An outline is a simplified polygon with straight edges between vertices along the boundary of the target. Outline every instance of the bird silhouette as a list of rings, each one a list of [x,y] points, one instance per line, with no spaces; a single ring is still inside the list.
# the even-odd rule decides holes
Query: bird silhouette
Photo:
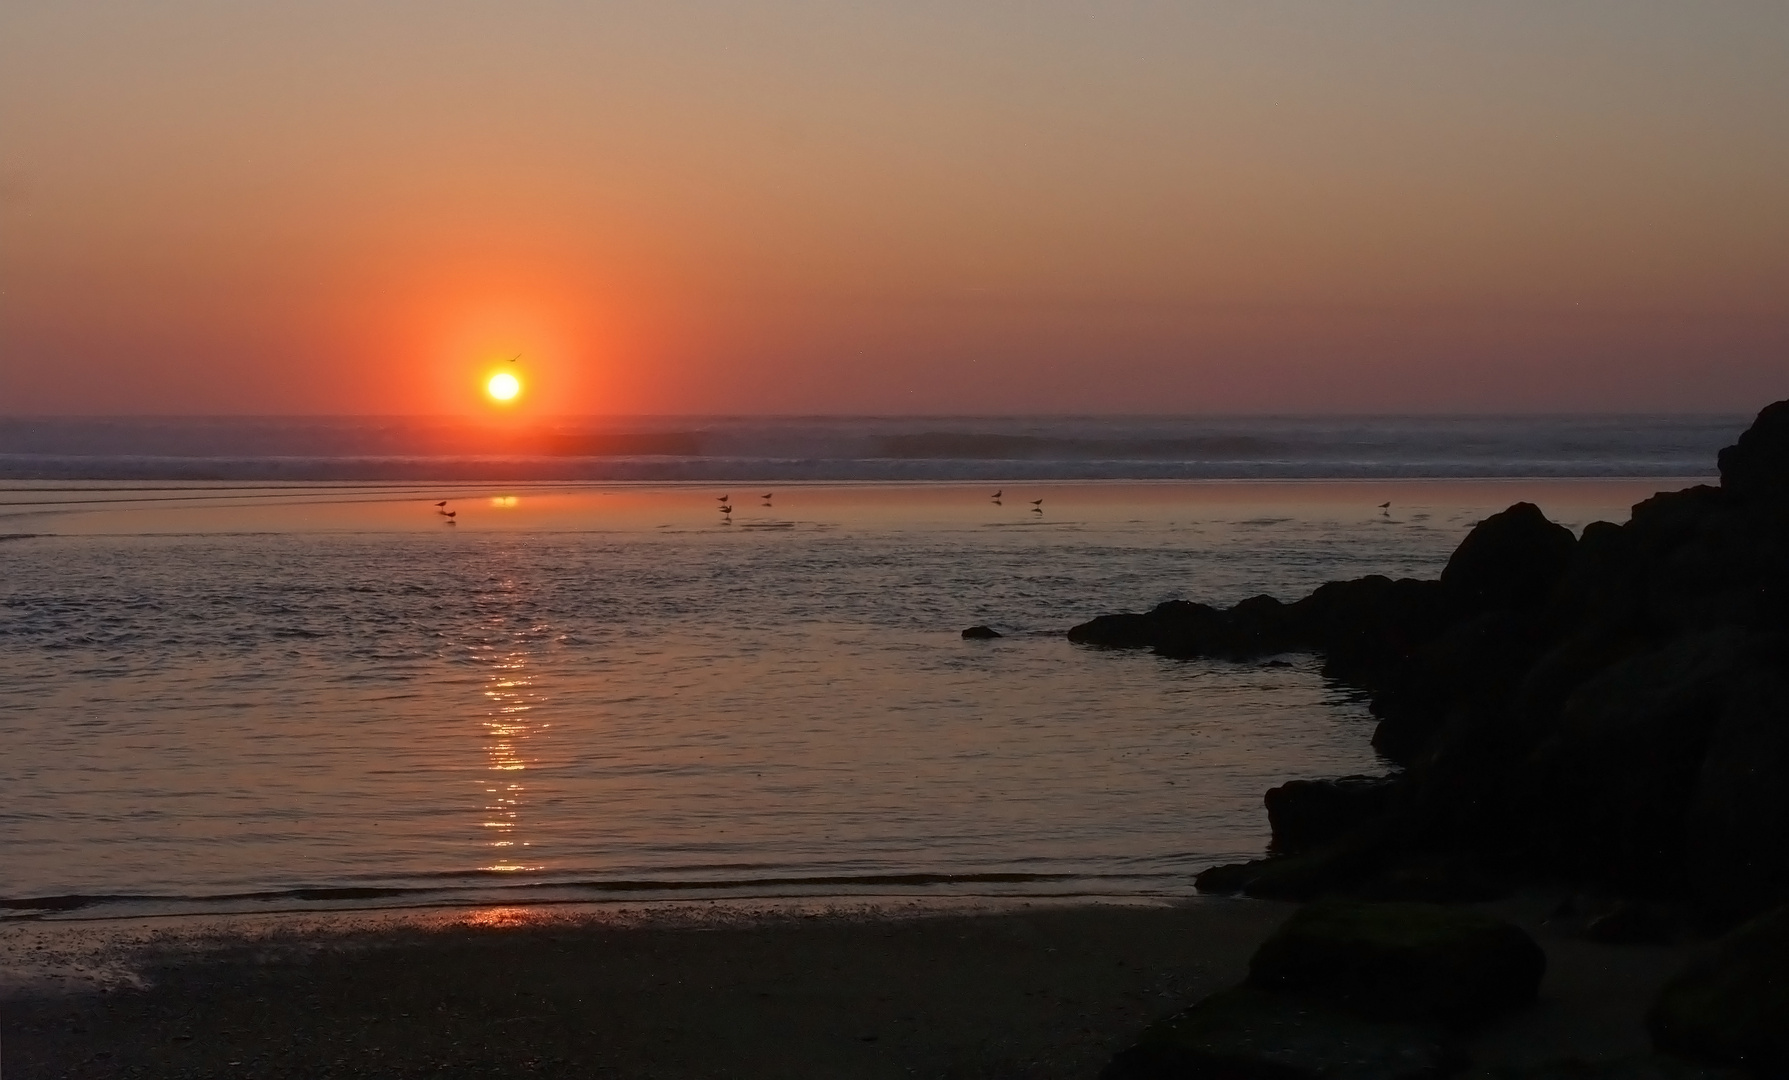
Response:
[[[722,503],[727,503],[729,500],[729,494],[723,494],[722,496],[716,497],[716,501]]]
[[[768,501],[772,499],[773,493],[764,493],[761,497],[763,500]]]
[[[513,363],[518,362],[522,354],[517,354],[516,356],[511,358],[508,362]]]
[[[434,503],[435,506],[444,508],[447,504],[447,500],[445,500]]]
[[[456,517],[458,511],[443,511],[443,515],[451,519]]]
[[[1384,509],[1388,509],[1391,504],[1389,501],[1379,504],[1379,508]]]
[[[1039,499],[1031,500],[1031,504],[1034,506],[1041,506],[1044,500],[1040,497]]]
[[[720,512],[724,514],[730,515],[732,511],[732,506],[723,504],[723,505],[719,507]]]
[[[1003,495],[1003,489],[995,491],[991,498],[996,501],[999,501]]]

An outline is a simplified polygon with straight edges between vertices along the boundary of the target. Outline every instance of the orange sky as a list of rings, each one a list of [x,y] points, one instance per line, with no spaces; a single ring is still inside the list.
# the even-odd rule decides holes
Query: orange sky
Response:
[[[453,413],[486,409],[477,388],[493,361],[522,352],[523,414],[1640,410],[1745,410],[1789,393],[1789,12],[1782,3],[1127,3],[556,2],[59,3],[11,0],[0,22],[0,413]]]

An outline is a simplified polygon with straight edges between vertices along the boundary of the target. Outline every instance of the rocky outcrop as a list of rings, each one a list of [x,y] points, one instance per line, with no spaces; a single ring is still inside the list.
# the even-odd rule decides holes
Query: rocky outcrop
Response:
[[[1742,1069],[1756,1076],[1789,1076],[1789,908],[1782,908],[1748,923],[1726,937],[1666,985],[1647,1016],[1647,1027],[1658,1050]]]
[[[1720,459],[1721,484],[1662,493],[1637,504],[1626,523],[1593,523],[1578,538],[1522,502],[1474,526],[1435,581],[1374,577],[1331,583],[1292,603],[1259,596],[1225,609],[1178,600],[1143,614],[1102,616],[1071,630],[1070,639],[1087,645],[1153,649],[1165,656],[1249,659],[1291,650],[1321,653],[1325,674],[1370,692],[1375,747],[1404,769],[1392,779],[1283,785],[1267,799],[1276,837],[1270,858],[1201,874],[1200,888],[1302,899],[1332,893],[1383,896],[1466,894],[1512,877],[1543,876],[1616,891],[1645,889],[1725,920],[1789,901],[1789,405],[1770,405]]]
[[[977,625],[964,629],[961,633],[961,638],[969,640],[988,640],[1002,638],[1002,634],[986,625]]]
[[[1380,819],[1387,809],[1396,782],[1390,777],[1357,776],[1326,780],[1295,780],[1269,790],[1263,798],[1272,830],[1272,849],[1280,854],[1307,851],[1337,842]]]

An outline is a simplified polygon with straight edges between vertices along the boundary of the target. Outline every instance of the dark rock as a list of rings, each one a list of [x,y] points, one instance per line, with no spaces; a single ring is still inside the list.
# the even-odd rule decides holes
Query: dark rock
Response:
[[[1219,993],[1147,1027],[1135,1045],[1119,1053],[1101,1073],[1101,1080],[1186,1080],[1193,1077],[1228,1080],[1424,1080],[1444,1075],[1458,1066],[1460,1060],[1443,1033],[1426,1026],[1364,1019],[1321,1004],[1239,988]]]
[[[1395,580],[1375,575],[1349,581],[1327,583],[1290,607],[1290,614],[1311,646],[1325,653],[1323,675],[1356,685],[1374,687],[1404,663],[1415,650],[1445,628],[1448,617],[1442,587],[1438,581]]]
[[[1196,633],[1200,627],[1210,625],[1218,613],[1216,609],[1206,605],[1183,601],[1169,601],[1158,605],[1147,614],[1125,613],[1100,616],[1071,628],[1067,636],[1072,643],[1114,648],[1132,648],[1153,647],[1167,638]]]
[[[1646,1026],[1658,1050],[1743,1069],[1760,1076],[1789,1076],[1789,910],[1786,906],[1760,917],[1732,932],[1666,984],[1646,1017]]]
[[[1331,780],[1294,780],[1269,790],[1264,799],[1273,835],[1272,850],[1284,853],[1307,851],[1336,841],[1385,813],[1397,778],[1354,775]]]
[[[1536,505],[1523,502],[1496,513],[1476,526],[1451,556],[1440,577],[1453,607],[1466,614],[1497,608],[1531,611],[1541,606],[1572,561],[1576,540],[1570,530],[1548,520]]]
[[[1377,1019],[1472,1025],[1533,1002],[1546,965],[1544,954],[1526,933],[1512,924],[1474,912],[1431,904],[1323,901],[1303,907],[1260,947],[1252,960],[1247,985],[1265,991],[1306,997]]]
[[[1499,892],[1514,878],[1539,876],[1595,892],[1651,896],[1671,906],[1694,902],[1698,919],[1730,922],[1789,900],[1789,676],[1789,401],[1775,403],[1721,456],[1722,484],[1657,494],[1637,504],[1626,524],[1592,523],[1578,540],[1530,504],[1517,504],[1477,525],[1454,552],[1438,582],[1369,577],[1327,584],[1292,604],[1258,596],[1226,610],[1177,600],[1143,615],[1107,616],[1076,628],[1071,637],[1092,644],[1152,647],[1164,655],[1245,659],[1304,650],[1321,654],[1323,675],[1366,691],[1378,722],[1373,744],[1404,771],[1381,808],[1343,800],[1325,806],[1328,789],[1287,785],[1268,799],[1276,837],[1273,858],[1209,870],[1198,879],[1201,890],[1295,899],[1334,895],[1464,898]],[[1651,934],[1631,912],[1596,931],[1630,939]]]
[[[1428,748],[1457,702],[1501,703],[1522,676],[1536,653],[1527,622],[1505,610],[1491,610],[1456,623],[1417,650],[1373,702],[1373,711],[1382,718],[1371,739],[1374,747],[1394,761],[1407,765]]]
[[[1779,401],[1765,407],[1735,444],[1720,451],[1717,459],[1723,489],[1742,497],[1781,495],[1789,491],[1789,401]]]
[[[985,625],[976,625],[963,630],[961,635],[964,639],[983,640],[1000,638],[1005,636]]]
[[[1567,700],[1553,731],[1514,775],[1509,810],[1527,815],[1523,830],[1535,855],[1556,870],[1606,879],[1613,884],[1638,887],[1679,875],[1687,853],[1685,818],[1695,790],[1700,765],[1726,708],[1728,692],[1738,674],[1753,664],[1751,642],[1742,631],[1730,628],[1684,638],[1616,664],[1585,683]]]
[[[1764,669],[1733,677],[1727,689],[1726,703],[1697,772],[1685,823],[1684,838],[1693,888],[1705,910],[1719,916],[1739,916],[1789,901],[1789,742],[1789,677],[1780,669]]]
[[[1271,596],[1255,596],[1224,610],[1185,601],[1168,601],[1141,615],[1132,613],[1101,616],[1072,628],[1068,635],[1071,642],[1108,647],[1151,647],[1163,655],[1184,658],[1212,656],[1230,659],[1246,659],[1309,647],[1288,607]]]

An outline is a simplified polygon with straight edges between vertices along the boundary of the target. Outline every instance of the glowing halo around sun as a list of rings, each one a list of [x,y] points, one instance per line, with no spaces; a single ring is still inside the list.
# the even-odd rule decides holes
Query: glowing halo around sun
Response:
[[[485,384],[486,393],[497,402],[504,403],[513,401],[520,393],[522,388],[520,380],[513,374],[506,372],[500,372],[491,376]]]

